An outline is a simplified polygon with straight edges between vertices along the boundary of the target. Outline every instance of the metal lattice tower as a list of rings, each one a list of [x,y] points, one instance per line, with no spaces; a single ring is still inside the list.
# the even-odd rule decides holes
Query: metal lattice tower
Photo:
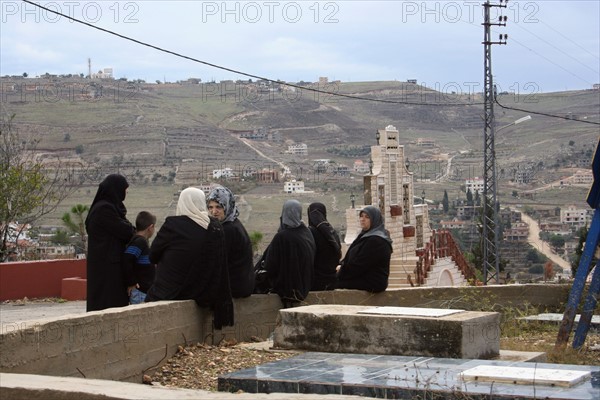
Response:
[[[507,35],[500,35],[500,40],[496,42],[491,41],[491,26],[506,26],[506,16],[500,16],[498,22],[494,23],[490,22],[490,11],[492,7],[506,8],[507,1],[500,0],[500,4],[491,4],[488,0],[483,4],[484,10],[484,58],[484,164],[483,177],[484,181],[483,194],[482,236],[483,244],[483,271],[484,285],[493,280],[499,284],[500,261],[498,244],[499,238],[498,210],[499,206],[497,200],[496,181],[495,132],[494,104],[495,90],[492,73],[491,50],[493,44],[506,44]]]

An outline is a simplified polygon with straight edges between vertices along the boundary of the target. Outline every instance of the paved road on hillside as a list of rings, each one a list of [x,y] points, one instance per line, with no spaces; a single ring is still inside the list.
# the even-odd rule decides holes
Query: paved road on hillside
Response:
[[[537,222],[523,212],[521,212],[522,221],[529,225],[529,232],[528,241],[535,249],[549,258],[553,262],[562,268],[565,274],[570,274],[571,268],[570,263],[565,260],[552,251],[550,246],[547,242],[543,241],[539,238],[539,234],[540,230]]]

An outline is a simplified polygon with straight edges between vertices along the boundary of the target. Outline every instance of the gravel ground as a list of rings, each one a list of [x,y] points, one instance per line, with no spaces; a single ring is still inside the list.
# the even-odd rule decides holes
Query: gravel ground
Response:
[[[273,342],[263,342],[254,344],[223,343],[218,346],[212,346],[199,343],[195,345],[185,347],[179,346],[177,353],[153,374],[144,376],[144,383],[148,384],[193,389],[217,391],[218,376],[228,373],[266,363],[291,357],[298,354],[297,352],[267,350]]]

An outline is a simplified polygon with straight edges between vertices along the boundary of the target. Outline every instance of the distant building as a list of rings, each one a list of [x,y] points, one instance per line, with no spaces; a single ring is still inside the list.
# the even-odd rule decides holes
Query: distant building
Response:
[[[465,191],[467,192],[470,190],[473,195],[477,193],[483,194],[484,184],[484,179],[482,178],[476,177],[474,178],[465,180]]]
[[[525,166],[519,165],[515,171],[513,179],[515,183],[520,184],[528,184],[532,182],[534,175],[534,168],[530,165]]]
[[[285,193],[289,193],[304,192],[305,190],[304,183],[305,182],[301,181],[292,180],[290,181],[285,182],[284,187],[284,191]]]
[[[272,183],[279,182],[279,175],[278,171],[271,169],[263,169],[261,170],[256,172],[256,176],[257,182],[264,183]]]
[[[523,222],[519,222],[514,224],[510,229],[505,229],[503,235],[504,239],[508,241],[515,241],[520,242],[527,241],[529,234],[529,226]]]
[[[113,72],[113,68],[104,68],[104,69],[100,71],[97,73],[92,74],[91,77],[93,79],[114,79]]]
[[[593,177],[592,170],[578,170],[572,177],[571,182],[574,184],[580,184],[591,185],[593,182]]]
[[[566,224],[572,226],[581,227],[587,225],[588,221],[588,210],[584,209],[576,208],[573,204],[565,209],[561,209],[560,215],[560,219],[561,223]]]
[[[196,187],[200,189],[207,195],[216,187],[217,187],[221,186],[219,184],[211,183],[207,183],[205,184],[201,184],[197,186]],[[181,192],[180,190],[179,193]]]
[[[408,78],[407,83],[413,84],[417,84],[417,79],[409,79]]]
[[[361,160],[356,160],[355,159],[353,168],[354,172],[361,174],[364,174],[369,173],[369,164]]]
[[[337,164],[332,168],[332,172],[334,176],[346,176],[350,175],[350,169],[348,166],[341,164]]]
[[[36,250],[38,255],[42,259],[66,259],[75,258],[76,253],[74,245],[54,245],[52,246],[38,246]]]
[[[442,229],[461,229],[467,225],[467,222],[455,218],[455,219],[448,221],[443,221],[445,220],[440,221],[440,226],[441,224]]]
[[[297,144],[289,145],[287,150],[286,153],[296,155],[307,155],[307,145],[303,143],[299,143],[301,144]]]
[[[416,145],[420,147],[434,147],[436,146],[436,142],[434,139],[426,138],[417,138]]]
[[[326,173],[330,160],[328,159],[318,159],[316,160],[312,160],[314,161],[313,166],[313,171],[317,173]]]
[[[456,206],[457,213],[457,217],[462,220],[468,220],[472,219],[476,214],[477,216],[481,207],[482,206],[472,206],[461,204]]]
[[[234,171],[230,168],[226,168],[222,169],[212,170],[212,178],[215,179],[227,179],[232,178],[235,176]]]

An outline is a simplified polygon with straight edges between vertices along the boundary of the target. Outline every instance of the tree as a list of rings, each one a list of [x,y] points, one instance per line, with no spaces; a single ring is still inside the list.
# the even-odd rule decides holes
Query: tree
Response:
[[[0,262],[5,262],[9,252],[9,247],[16,247],[18,243],[18,238],[27,224],[31,224],[43,216],[55,210],[59,203],[72,193],[82,183],[83,177],[77,182],[75,178],[75,166],[67,165],[58,160],[50,164],[44,164],[36,158],[36,148],[39,140],[21,135],[12,123],[14,116],[0,119]],[[85,176],[85,171],[79,166],[80,177]],[[16,232],[12,231],[15,225],[22,227]]]
[[[21,75],[25,78],[29,77],[28,76],[28,73],[26,72],[25,72]]]
[[[78,235],[79,239],[79,242],[76,246],[76,250],[77,254],[86,253],[86,237],[85,220],[87,213],[89,209],[86,205],[78,204],[71,208],[71,212],[63,214],[62,219],[64,225],[74,234]],[[74,216],[74,221],[71,217],[72,213]]]
[[[51,241],[53,244],[60,245],[65,245],[69,243],[69,236],[67,232],[63,230],[59,229],[58,229],[54,235],[52,236]]]
[[[469,189],[468,189],[466,194],[466,198],[467,206],[473,206],[474,202],[473,201],[473,195],[471,190]]]
[[[447,190],[444,190],[444,194],[442,202],[443,208],[444,213],[448,213],[449,209],[449,200]]]
[[[565,240],[563,236],[554,234],[550,237],[550,243],[553,248],[557,251],[558,251],[563,248],[565,244]]]

